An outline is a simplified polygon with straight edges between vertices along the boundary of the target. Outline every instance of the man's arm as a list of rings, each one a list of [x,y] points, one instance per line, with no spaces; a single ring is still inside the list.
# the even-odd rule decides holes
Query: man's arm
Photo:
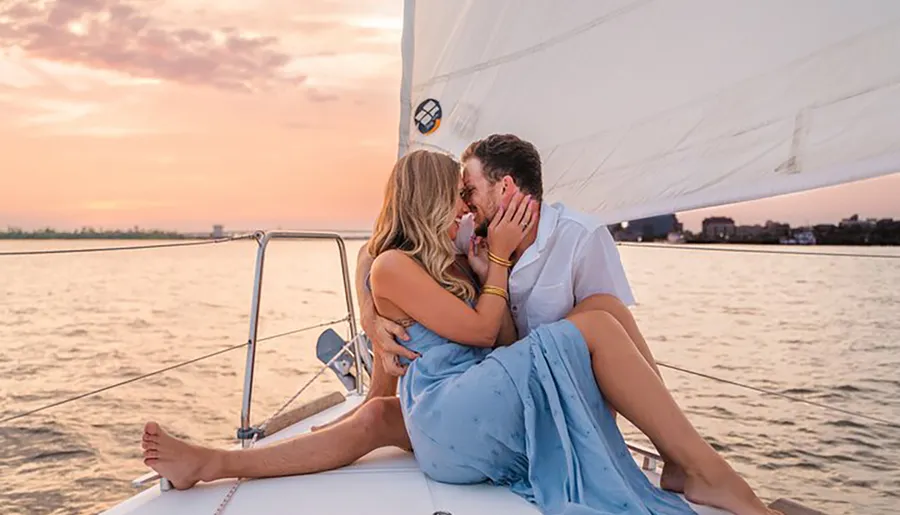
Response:
[[[518,340],[518,335],[516,326],[508,308],[502,317],[501,326],[496,342],[496,346],[508,346],[514,343]]]
[[[314,426],[310,429],[314,432],[323,430],[351,417],[371,399],[379,397],[392,397],[396,395],[398,376],[405,372],[405,367],[401,367],[396,359],[398,353],[413,359],[418,356],[413,352],[397,344],[393,339],[395,335],[405,341],[409,338],[402,326],[379,316],[375,308],[373,298],[366,284],[374,259],[367,251],[368,241],[359,250],[355,279],[355,290],[360,312],[360,320],[363,330],[372,343],[374,357],[372,361],[371,382],[363,403],[333,420],[320,426]]]
[[[573,277],[576,311],[587,310],[602,310],[611,314],[622,325],[640,353],[660,378],[662,377],[648,344],[641,333],[631,312],[627,306],[635,303],[632,292],[627,280],[615,242],[607,229],[601,225],[584,238],[580,248],[576,249],[574,258]]]
[[[574,253],[573,276],[574,293],[576,304],[593,295],[600,294],[606,294],[614,296],[627,306],[634,305],[635,301],[629,284],[614,240],[606,227],[600,226],[579,238],[580,242]]]

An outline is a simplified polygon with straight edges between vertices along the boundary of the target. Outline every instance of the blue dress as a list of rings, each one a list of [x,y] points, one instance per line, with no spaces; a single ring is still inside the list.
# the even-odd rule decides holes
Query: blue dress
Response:
[[[400,381],[400,398],[404,419],[417,460],[425,474],[440,482],[464,484],[487,482],[508,486],[512,491],[537,505],[542,513],[573,515],[640,514],[666,515],[695,513],[679,496],[652,486],[631,456],[595,382],[587,346],[579,330],[571,322],[564,320],[540,327],[508,348],[484,349],[455,344],[417,323],[407,329],[410,340],[401,343],[422,355],[411,363]]]

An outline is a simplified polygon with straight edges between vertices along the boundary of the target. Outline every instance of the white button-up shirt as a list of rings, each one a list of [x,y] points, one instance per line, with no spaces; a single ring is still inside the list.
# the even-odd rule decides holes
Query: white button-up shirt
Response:
[[[606,227],[587,215],[570,210],[560,203],[551,205],[542,203],[536,240],[516,262],[509,276],[510,307],[518,330],[519,337],[523,337],[540,325],[560,320],[580,301],[594,294],[611,294],[627,305],[634,305],[634,299],[614,240]],[[458,249],[464,252],[475,227],[470,216],[461,222],[457,240]]]

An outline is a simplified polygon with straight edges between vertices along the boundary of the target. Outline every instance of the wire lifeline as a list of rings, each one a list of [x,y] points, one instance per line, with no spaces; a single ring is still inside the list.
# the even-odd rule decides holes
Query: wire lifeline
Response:
[[[760,254],[788,255],[805,256],[815,256],[872,258],[885,259],[900,259],[900,255],[849,253],[827,252],[780,251],[759,249],[731,248],[713,247],[702,245],[678,245],[643,243],[617,242],[617,246],[644,248],[657,248],[675,250],[691,250],[713,252],[747,253]]]
[[[262,434],[264,434],[266,428],[271,421],[280,414],[302,394],[324,371],[329,369],[334,362],[355,343],[358,339],[362,338],[362,334],[358,334],[356,338],[347,342],[328,362],[323,365],[315,375],[311,378],[287,401],[260,424],[256,426],[259,430],[253,436],[249,448],[253,448]],[[214,513],[214,515],[221,515],[239,488],[246,478],[237,478],[235,483],[226,494]]]
[[[896,428],[900,428],[900,423],[881,418],[847,410],[797,397],[757,387],[744,384],[703,373],[661,362],[657,362],[658,366],[667,368],[699,377],[750,390],[759,393],[770,395],[805,404],[865,419],[882,423]]]
[[[146,374],[87,392],[56,402],[0,420],[0,424],[10,422],[22,418],[56,407],[60,406],[135,382],[195,363],[245,347],[249,344],[245,342],[202,355],[196,358],[150,372]],[[347,317],[336,320],[322,323],[258,339],[257,342],[270,340],[346,321]]]
[[[92,248],[47,249],[30,251],[12,251],[0,252],[0,257],[9,256],[28,256],[47,255],[70,254],[123,251],[196,246],[216,244],[255,238],[256,234],[247,234],[223,238],[196,241],[128,246],[100,247]]]

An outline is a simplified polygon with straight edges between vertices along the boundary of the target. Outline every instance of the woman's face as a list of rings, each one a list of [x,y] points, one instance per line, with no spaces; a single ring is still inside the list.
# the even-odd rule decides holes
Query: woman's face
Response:
[[[467,205],[463,200],[462,193],[465,186],[461,176],[460,178],[457,190],[455,209],[455,218],[449,229],[448,234],[451,240],[455,241],[457,237],[459,229],[460,219],[470,212]]]

